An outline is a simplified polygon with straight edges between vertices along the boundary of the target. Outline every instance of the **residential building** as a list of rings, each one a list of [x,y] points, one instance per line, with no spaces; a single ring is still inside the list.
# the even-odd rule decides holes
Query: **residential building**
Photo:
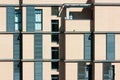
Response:
[[[120,29],[120,0],[62,0],[0,0],[0,70],[1,80],[120,80],[120,75],[119,77],[120,69]]]

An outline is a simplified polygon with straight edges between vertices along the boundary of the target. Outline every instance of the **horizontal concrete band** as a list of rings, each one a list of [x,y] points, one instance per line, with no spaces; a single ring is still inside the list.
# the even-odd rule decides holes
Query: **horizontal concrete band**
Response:
[[[87,33],[100,34],[105,34],[109,33],[120,34],[120,31],[97,31],[93,32],[87,31],[64,31],[66,32],[62,31],[64,32],[60,31],[62,32],[57,32],[45,31],[41,31],[39,32],[0,32],[0,34],[20,34],[18,33],[27,34],[62,34],[60,33],[69,34],[83,34]]]
[[[69,62],[72,63],[83,62],[87,62],[100,63],[105,63],[109,62],[114,63],[120,63],[120,60],[93,60],[95,61],[87,60],[83,60],[75,59],[71,60],[57,59],[0,59],[0,62],[13,62],[17,61],[26,62],[57,62],[61,61],[69,63]]]

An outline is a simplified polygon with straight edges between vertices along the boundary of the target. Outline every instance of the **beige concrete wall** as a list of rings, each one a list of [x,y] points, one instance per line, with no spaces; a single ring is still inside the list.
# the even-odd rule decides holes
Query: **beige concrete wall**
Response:
[[[78,80],[78,67],[77,69],[78,64],[76,63],[66,63],[66,69],[65,74],[66,78],[65,76],[66,79],[64,80]]]
[[[23,13],[22,11],[23,17],[22,15],[23,21],[22,19],[23,27],[23,31],[26,32],[26,7],[23,7]]]
[[[120,15],[120,10],[119,12],[120,7],[116,6],[96,6],[95,9],[95,31],[120,31],[120,26],[119,28],[120,24],[119,20],[120,22],[120,20],[119,16],[120,17],[119,13]]]
[[[69,10],[71,12],[80,12],[84,9],[81,7],[70,7]]]
[[[120,74],[119,76],[120,72],[120,63],[112,63],[112,65],[115,65],[115,80],[120,80]]]
[[[95,74],[94,79],[97,80],[103,80],[103,67],[102,63],[95,63]]]
[[[51,80],[51,62],[43,62],[43,80]]]
[[[66,52],[66,59],[83,59],[83,57],[84,53],[83,55],[84,49],[84,38],[83,34],[76,35],[72,34],[74,35],[71,34],[67,34],[69,35],[66,35],[66,49],[65,47],[66,51],[65,54]]]
[[[13,35],[11,34],[6,34],[8,35],[4,34],[0,34],[0,51],[1,55],[0,53],[0,59],[12,59],[13,57]]]
[[[115,37],[115,58],[116,60],[120,60],[120,44],[119,46],[120,42],[120,34],[116,34]]]
[[[0,22],[0,31],[6,31],[6,8],[4,7],[0,7],[0,19],[2,19]]]
[[[95,37],[95,60],[105,60],[106,58],[106,35],[104,34],[96,34]]]
[[[97,3],[120,3],[120,0],[113,0],[115,1],[111,0],[94,0],[96,4]]]
[[[88,1],[86,0],[74,0],[76,1],[72,0],[51,0],[53,1],[47,0],[28,0],[30,1],[26,0],[23,0],[23,3],[26,4],[57,4],[70,3],[86,3]]]
[[[51,59],[51,36],[49,35],[45,35],[44,33],[43,38],[43,59]]]
[[[34,35],[32,34],[24,34],[23,37],[23,59],[34,59]]]
[[[19,0],[0,0],[0,4],[19,4]]]
[[[32,34],[24,34],[23,37],[23,59],[34,59],[34,35]],[[34,80],[34,63],[32,62],[23,62],[23,80]]]
[[[66,20],[66,31],[90,31],[90,20]]]
[[[0,22],[0,31],[6,31],[6,8],[4,7],[0,7],[0,19],[2,19]]]
[[[13,62],[0,62],[0,76],[1,74],[0,79],[3,80],[13,80],[13,71],[14,73],[13,68]]]
[[[43,31],[51,31],[51,7],[45,7],[40,9],[43,9]]]
[[[23,62],[23,80],[34,80],[34,62]]]

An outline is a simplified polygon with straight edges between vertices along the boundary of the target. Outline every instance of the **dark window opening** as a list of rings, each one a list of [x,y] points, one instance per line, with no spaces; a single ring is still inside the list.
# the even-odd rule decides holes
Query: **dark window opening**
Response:
[[[52,76],[52,80],[59,80],[59,76],[57,75],[52,75],[51,78]]]
[[[52,69],[58,69],[59,67],[59,62],[52,62]]]
[[[52,20],[51,23],[52,28],[51,31],[53,32],[58,32],[59,30],[59,21],[57,20]],[[59,34],[55,33],[53,33],[51,36],[51,41],[53,42],[57,42],[58,44],[59,40]]]

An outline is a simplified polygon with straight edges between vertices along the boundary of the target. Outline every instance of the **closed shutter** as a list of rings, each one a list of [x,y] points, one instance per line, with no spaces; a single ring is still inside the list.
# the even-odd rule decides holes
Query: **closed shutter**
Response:
[[[14,59],[20,59],[20,45],[19,34],[14,34],[13,42],[14,40],[13,47],[13,51],[14,51],[13,55]],[[20,62],[19,61],[15,61],[14,64],[14,80],[20,80]]]
[[[34,37],[34,58],[35,60],[40,59],[42,59],[42,34],[35,34]],[[42,66],[42,62],[35,62],[34,65],[35,69],[34,70],[35,74],[34,72],[35,77],[34,75],[35,80],[44,80],[42,78],[43,74],[42,76],[42,69],[43,71]]]
[[[7,7],[7,18],[6,16],[7,20],[7,22],[6,20],[7,24],[6,31],[9,32],[14,32],[15,30],[15,8],[13,7]]]
[[[91,45],[90,34],[84,34],[84,59],[86,60],[90,60],[91,58]]]
[[[107,51],[106,55],[107,53],[106,57],[107,55],[107,60],[115,60],[115,34],[108,34],[106,35],[107,39],[106,41],[107,45],[107,49],[106,49]]]
[[[27,11],[26,14],[27,12],[26,17],[27,17],[26,20],[27,18],[26,25],[27,23],[26,30],[28,32],[34,32],[35,30],[35,11],[34,7],[27,7]]]

